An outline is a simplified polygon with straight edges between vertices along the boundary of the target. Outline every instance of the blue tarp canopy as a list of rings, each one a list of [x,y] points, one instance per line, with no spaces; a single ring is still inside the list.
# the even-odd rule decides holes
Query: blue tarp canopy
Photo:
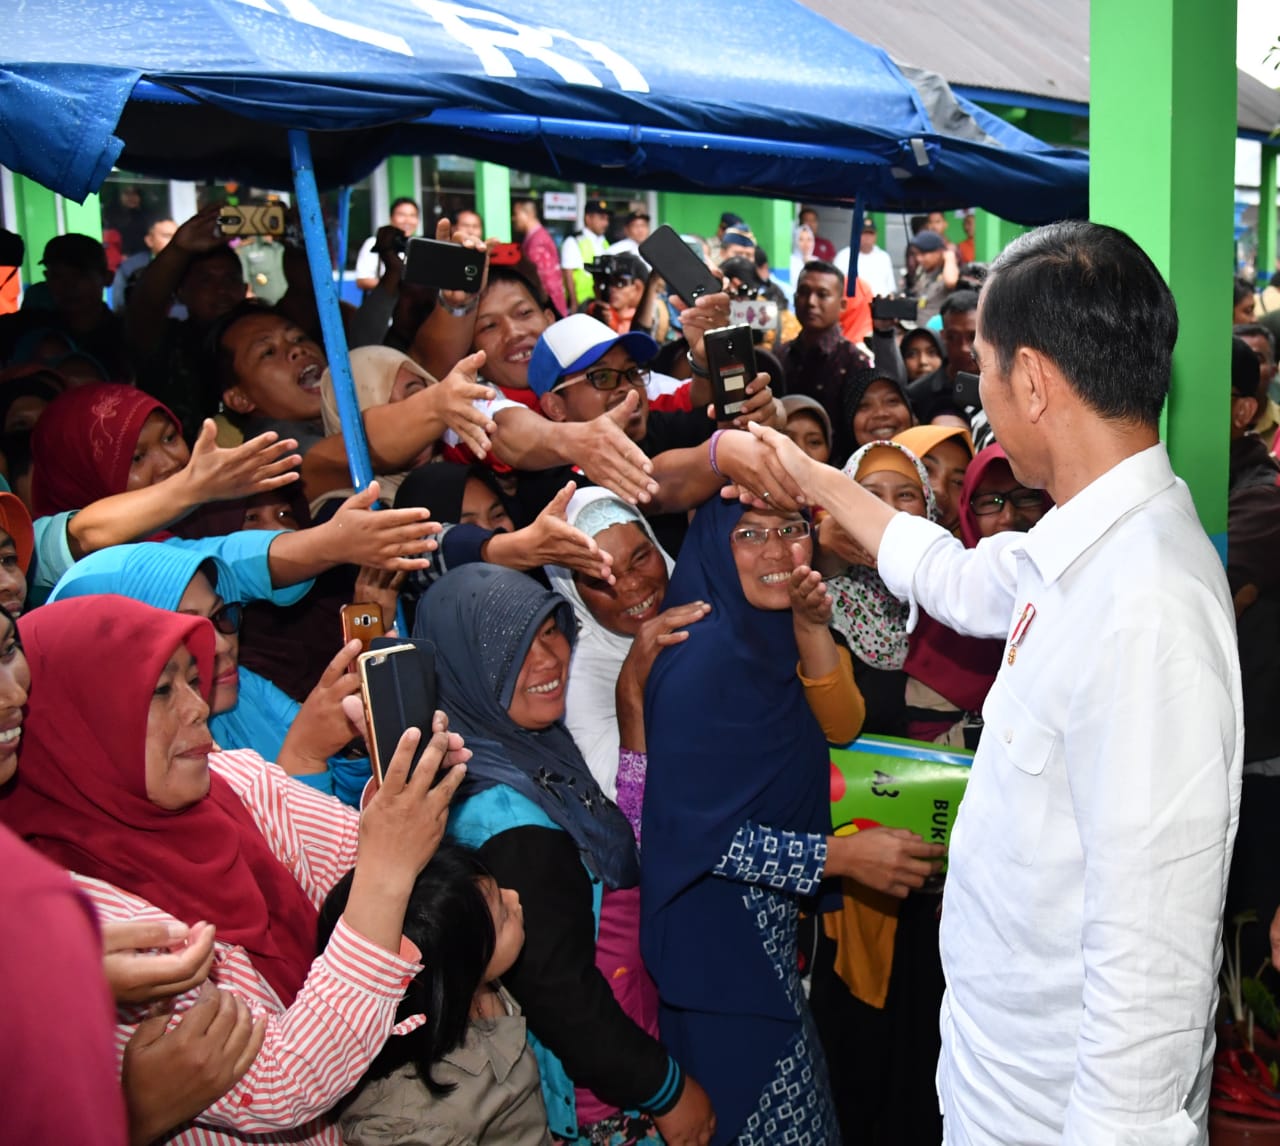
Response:
[[[725,191],[846,204],[858,195],[869,208],[910,210],[977,205],[1017,222],[1034,223],[1087,214],[1087,159],[1083,153],[1052,149],[963,100],[907,78],[886,55],[791,0],[681,0],[677,3],[606,6],[581,0],[510,0],[499,7],[433,0],[30,0],[6,11],[0,54],[0,163],[79,201],[100,186],[112,166],[173,178],[233,178],[263,186],[287,186],[291,181],[286,129],[308,129],[320,184],[331,187],[359,179],[388,154],[460,154],[567,179],[686,191]]]

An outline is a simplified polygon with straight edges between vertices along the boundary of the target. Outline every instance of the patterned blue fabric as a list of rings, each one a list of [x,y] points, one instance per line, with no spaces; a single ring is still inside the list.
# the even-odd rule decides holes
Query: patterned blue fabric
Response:
[[[801,1024],[775,1064],[774,1072],[736,1139],[737,1146],[825,1146],[840,1140],[825,1062],[800,981],[796,937],[798,907],[795,896],[815,893],[827,858],[827,840],[819,834],[781,831],[748,822],[740,830],[712,874],[749,885],[743,891],[743,905],[758,932],[762,946]]]
[[[713,874],[741,882],[755,884],[766,883],[770,888],[808,897],[817,893],[827,856],[826,838],[819,834],[780,831],[747,822],[736,834],[727,852],[713,870]]]

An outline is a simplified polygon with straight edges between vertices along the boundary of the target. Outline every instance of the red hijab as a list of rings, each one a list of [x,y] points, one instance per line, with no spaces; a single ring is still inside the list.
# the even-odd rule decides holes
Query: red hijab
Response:
[[[156,410],[166,415],[177,428],[179,421],[165,405],[137,388],[113,382],[77,387],[58,396],[47,406],[32,432],[32,502],[35,517],[82,509],[97,500],[125,491],[134,450],[145,419]]]
[[[190,924],[206,919],[216,926],[219,940],[241,946],[287,1008],[301,988],[314,954],[317,912],[290,872],[276,858],[253,819],[226,782],[211,772],[208,796],[177,812],[160,809],[146,795],[145,758],[149,707],[154,686],[174,650],[183,643],[198,663],[202,693],[207,700],[212,684],[214,632],[208,620],[158,610],[121,596],[88,596],[45,605],[20,619],[19,632],[31,671],[30,703],[23,727],[17,779],[0,802],[0,819],[37,850],[73,872],[107,881]]]

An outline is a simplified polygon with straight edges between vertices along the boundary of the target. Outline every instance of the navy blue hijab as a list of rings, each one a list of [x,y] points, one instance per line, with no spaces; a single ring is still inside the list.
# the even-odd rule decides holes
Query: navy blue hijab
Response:
[[[574,839],[589,870],[611,888],[634,887],[640,878],[633,830],[617,806],[602,793],[563,721],[541,731],[526,730],[513,722],[507,712],[526,655],[543,624],[552,615],[573,648],[578,629],[570,602],[521,573],[486,563],[465,565],[444,575],[421,600],[413,636],[432,640],[437,648],[439,707],[448,715],[450,730],[461,734],[472,753],[460,799],[503,783],[531,800]]]
[[[795,832],[831,834],[829,755],[825,738],[807,703],[796,671],[798,658],[791,612],[758,609],[746,601],[732,554],[730,536],[744,510],[717,497],[699,509],[682,548],[664,600],[664,609],[700,600],[710,603],[711,613],[689,629],[689,638],[659,654],[646,687],[645,712],[648,764],[643,819],[642,952],[665,1008],[736,1018],[739,1035],[729,1086],[746,1102],[760,1093],[750,1075],[769,1072],[799,1019],[762,946],[761,937],[744,904],[742,885],[710,874],[746,822]],[[664,1023],[663,1040],[700,1081],[708,1085],[695,1048],[673,1046]],[[732,1100],[712,1093],[723,1128],[733,1131]],[[689,1031],[692,1016],[685,1014],[680,1029]]]

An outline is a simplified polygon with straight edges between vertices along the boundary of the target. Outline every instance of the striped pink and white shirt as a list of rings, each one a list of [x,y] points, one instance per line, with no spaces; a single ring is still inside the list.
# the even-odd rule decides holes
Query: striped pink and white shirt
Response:
[[[265,1043],[246,1075],[229,1093],[166,1141],[203,1146],[251,1141],[256,1145],[342,1144],[337,1124],[324,1115],[355,1086],[392,1031],[396,1010],[409,983],[421,969],[421,964],[382,949],[350,928],[340,920],[324,952],[316,958],[292,1006],[286,1009],[241,947],[217,942],[210,982],[243,998],[255,1014],[268,1017]],[[356,860],[359,813],[289,777],[282,769],[248,750],[217,752],[210,756],[211,769],[231,785],[274,851],[317,907]],[[171,917],[138,897],[102,881],[73,874],[104,922]],[[143,1012],[134,1008],[119,1013],[115,1040],[120,1057]],[[179,1013],[194,1003],[198,990],[174,1000]]]

